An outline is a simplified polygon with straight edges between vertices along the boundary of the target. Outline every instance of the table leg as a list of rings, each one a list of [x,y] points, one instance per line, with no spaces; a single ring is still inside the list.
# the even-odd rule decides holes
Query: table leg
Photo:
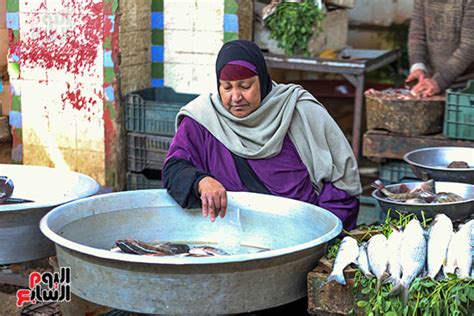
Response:
[[[361,137],[361,132],[362,112],[363,102],[364,82],[365,78],[364,74],[360,75],[348,75],[344,74],[344,76],[355,88],[354,113],[352,135],[352,148],[355,156],[358,161],[359,157],[360,149]]]

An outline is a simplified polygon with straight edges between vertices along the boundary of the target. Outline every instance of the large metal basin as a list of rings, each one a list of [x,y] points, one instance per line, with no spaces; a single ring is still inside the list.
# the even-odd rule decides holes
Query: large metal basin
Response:
[[[429,178],[437,181],[460,182],[474,184],[474,148],[464,147],[431,147],[429,148],[418,149],[405,154],[403,159],[409,164],[418,178],[422,179]],[[452,161],[463,161],[467,163],[470,168],[446,168]]]
[[[384,212],[386,212],[390,209],[393,215],[395,211],[398,211],[406,213],[414,213],[420,217],[423,210],[425,217],[434,217],[436,214],[441,213],[445,214],[453,220],[462,220],[470,217],[474,212],[474,185],[459,183],[435,181],[435,188],[436,192],[450,192],[455,193],[461,196],[465,199],[464,201],[447,203],[411,204],[391,200],[385,197],[378,189],[372,192],[372,196],[377,200]],[[387,185],[386,188],[392,192],[398,192],[398,187],[403,184],[395,184],[393,185]],[[402,183],[410,189],[417,187],[421,182],[410,182],[408,183]]]
[[[73,293],[91,302],[133,312],[156,314],[185,313],[238,313],[264,309],[292,302],[306,295],[306,278],[309,271],[314,268],[326,249],[327,242],[339,235],[342,229],[341,221],[330,212],[313,205],[289,199],[252,193],[228,192],[229,212],[237,208],[241,209],[242,238],[243,252],[235,255],[216,257],[194,258],[140,256],[108,251],[117,239],[132,238],[147,241],[176,241],[192,244],[214,244],[226,230],[225,222],[220,219],[213,223],[202,216],[200,210],[184,210],[163,190],[143,190],[139,191],[113,193],[80,200],[56,208],[45,216],[40,223],[41,230],[48,238],[55,242],[59,265],[65,267],[71,267]],[[255,252],[263,248],[272,249],[264,252]]]
[[[42,217],[49,211],[57,206],[77,199],[95,194],[99,188],[98,182],[89,177],[79,173],[44,167],[33,166],[0,164],[0,175],[8,176],[13,180],[15,188],[12,197],[35,201],[30,203],[8,204],[0,205],[0,264],[7,264],[28,261],[54,255],[54,245],[40,232],[39,223]]]

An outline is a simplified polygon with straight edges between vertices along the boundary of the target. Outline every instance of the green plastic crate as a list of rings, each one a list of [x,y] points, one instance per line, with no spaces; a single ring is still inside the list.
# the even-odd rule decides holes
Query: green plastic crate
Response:
[[[467,88],[461,91],[457,92],[448,89],[446,95],[446,102],[444,122],[443,133],[446,137],[455,139],[474,140],[474,80],[472,80],[467,83]]]
[[[137,133],[128,133],[127,137],[128,141],[128,171],[138,172],[142,172],[146,169],[155,170],[162,170],[166,156],[172,140],[172,137]]]
[[[379,177],[386,185],[390,184],[394,184],[402,182],[413,181],[419,181],[419,180],[408,163],[400,160],[388,160],[387,162],[379,164]]]
[[[156,189],[163,188],[163,184],[161,179],[161,175],[160,177],[148,177],[146,174],[129,172],[127,174],[127,190],[131,190],[152,189]]]
[[[127,131],[132,132],[145,133],[166,136],[173,136],[175,132],[175,118],[181,107],[182,107],[198,96],[194,94],[177,93],[171,88],[165,87],[163,88],[152,88],[136,91],[125,96],[126,112],[126,125]]]

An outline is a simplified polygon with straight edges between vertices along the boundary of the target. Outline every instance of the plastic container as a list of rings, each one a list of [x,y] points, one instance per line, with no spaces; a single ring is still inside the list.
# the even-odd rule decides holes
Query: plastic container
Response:
[[[474,140],[474,79],[468,82],[466,89],[461,91],[455,92],[450,89],[447,90],[446,96],[446,103],[444,121],[443,133],[446,137],[455,139]]]
[[[406,181],[417,181],[419,180],[413,171],[410,165],[404,161],[394,160],[388,160],[387,162],[379,164],[379,178],[386,184],[394,184]]]
[[[125,96],[126,110],[126,125],[127,131],[133,132],[146,133],[165,136],[173,136],[175,132],[175,118],[181,107],[185,105],[199,95],[192,94],[177,93],[171,88],[165,87],[163,88],[152,88],[136,91]]]
[[[127,172],[127,190],[131,190],[152,189],[156,189],[163,188],[163,184],[161,179],[161,175],[160,177],[147,177],[147,175],[140,173]]]
[[[172,137],[161,136],[137,133],[128,133],[127,137],[128,139],[128,171],[138,172],[142,172],[146,169],[157,170],[162,170],[166,156],[172,140]]]

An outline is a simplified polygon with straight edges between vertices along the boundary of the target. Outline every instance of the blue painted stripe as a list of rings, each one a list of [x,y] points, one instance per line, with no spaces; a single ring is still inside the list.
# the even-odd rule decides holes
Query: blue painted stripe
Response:
[[[18,128],[22,128],[22,121],[21,112],[14,111],[10,111],[9,116],[9,124],[13,127]]]
[[[151,56],[152,62],[158,62],[163,63],[164,61],[164,49],[163,45],[152,45],[151,50]]]
[[[114,65],[112,57],[112,51],[105,51],[104,54],[104,67],[114,67]]]
[[[224,14],[224,32],[237,32],[239,31],[238,22],[238,16],[235,14]]]
[[[164,87],[164,79],[151,79],[151,87],[155,88]]]
[[[105,95],[107,101],[112,102],[115,100],[114,91],[113,87],[111,86],[109,86],[104,89]]]
[[[6,16],[7,20],[7,28],[13,29],[14,30],[18,30],[19,28],[19,13],[17,12],[11,12],[6,14],[8,15]]]
[[[3,87],[2,80],[0,80],[0,93],[4,92],[3,91]]]
[[[164,28],[164,17],[163,12],[152,12],[151,15],[151,28],[154,29],[158,29],[163,30]]]
[[[11,54],[10,56],[11,58],[9,59],[13,62],[19,62],[20,59],[18,55],[16,54]]]
[[[111,22],[111,27],[110,32],[114,32],[115,20],[115,15],[110,15],[112,16],[107,16],[107,17]]]

